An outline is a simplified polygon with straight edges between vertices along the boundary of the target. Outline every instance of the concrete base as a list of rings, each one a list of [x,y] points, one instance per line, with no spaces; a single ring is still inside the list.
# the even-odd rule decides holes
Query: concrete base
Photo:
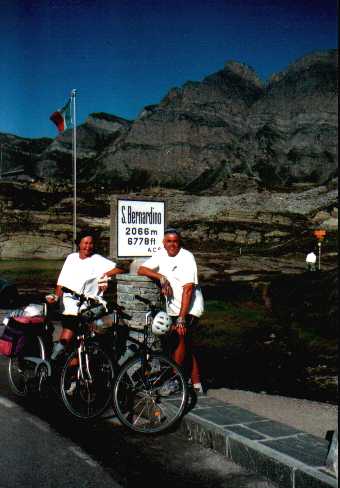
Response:
[[[218,452],[234,462],[262,476],[275,483],[281,488],[334,488],[338,487],[337,479],[326,469],[326,461],[329,445],[328,441],[306,433],[281,423],[265,418],[239,407],[225,403],[215,399],[202,396],[197,399],[197,403],[189,411],[182,420],[180,428],[182,433],[189,439]]]

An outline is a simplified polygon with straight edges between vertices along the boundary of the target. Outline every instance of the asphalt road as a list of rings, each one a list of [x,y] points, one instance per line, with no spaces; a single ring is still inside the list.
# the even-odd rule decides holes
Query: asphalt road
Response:
[[[102,418],[93,423],[82,423],[67,415],[57,398],[51,398],[50,401],[37,403],[18,401],[10,391],[7,382],[7,360],[0,356],[0,437],[1,441],[0,488],[35,488],[39,486],[43,488],[73,487],[78,488],[106,487],[117,488],[132,488],[142,483],[149,488],[157,487],[190,488],[274,488],[273,484],[247,471],[216,453],[191,442],[176,432],[152,436],[139,435],[125,429],[115,418],[112,411],[107,412]]]

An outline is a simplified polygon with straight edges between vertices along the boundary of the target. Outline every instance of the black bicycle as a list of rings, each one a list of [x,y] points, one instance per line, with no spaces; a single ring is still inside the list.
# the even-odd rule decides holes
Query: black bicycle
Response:
[[[153,350],[154,337],[152,326],[154,319],[155,311],[149,300],[136,295],[135,298],[148,304],[151,312],[146,314],[146,322],[142,330],[135,328],[129,327],[128,334],[128,341],[136,346],[135,355],[124,364],[119,371],[114,384],[113,397],[113,406],[118,418],[125,426],[134,431],[146,434],[158,433],[168,429],[173,426],[181,419],[185,412],[188,400],[188,386],[181,367],[165,354]]]
[[[116,321],[116,313],[109,314],[105,306],[100,300],[73,293],[79,303],[78,316],[79,320],[75,346],[65,361],[61,371],[60,380],[60,391],[61,397],[68,411],[77,418],[84,420],[91,420],[101,415],[108,407],[111,402],[115,373],[112,355],[101,344],[100,336],[103,329],[112,327]],[[69,292],[72,290],[63,289]]]

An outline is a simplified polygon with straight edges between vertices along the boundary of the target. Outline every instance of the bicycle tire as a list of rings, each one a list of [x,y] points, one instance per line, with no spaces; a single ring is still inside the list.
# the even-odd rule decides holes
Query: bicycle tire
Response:
[[[8,382],[11,390],[17,397],[24,398],[28,397],[31,393],[31,389],[29,387],[29,383],[34,381],[35,364],[29,361],[25,360],[25,356],[29,356],[42,358],[41,348],[40,348],[38,339],[35,335],[28,339],[20,356],[11,357],[8,364]]]
[[[101,415],[108,407],[111,401],[114,376],[114,370],[112,362],[110,358],[106,352],[96,344],[91,344],[87,346],[87,352],[89,360],[89,369],[92,380],[81,378],[77,351],[72,352],[68,357],[61,371],[60,384],[60,389],[61,397],[66,408],[72,415],[82,420],[91,420]],[[74,390],[70,392],[69,387],[74,383]]]
[[[188,399],[188,386],[180,366],[172,360],[161,354],[153,354],[148,357],[143,369],[144,359],[140,356],[132,358],[123,365],[118,374],[115,382],[113,394],[113,408],[118,418],[125,426],[133,431],[145,434],[152,434],[162,432],[175,425],[184,415]],[[164,396],[164,389],[173,381],[177,382],[177,389]]]

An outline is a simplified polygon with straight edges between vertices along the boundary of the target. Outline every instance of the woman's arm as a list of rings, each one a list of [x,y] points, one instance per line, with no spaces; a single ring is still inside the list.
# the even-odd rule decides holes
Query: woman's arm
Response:
[[[56,285],[55,292],[56,293],[48,295],[45,297],[48,304],[52,305],[57,303],[62,296],[63,294],[62,288],[60,285]]]
[[[110,270],[104,273],[103,276],[111,277],[112,276],[119,274],[125,273],[126,272],[122,269],[117,267],[115,267]]]

